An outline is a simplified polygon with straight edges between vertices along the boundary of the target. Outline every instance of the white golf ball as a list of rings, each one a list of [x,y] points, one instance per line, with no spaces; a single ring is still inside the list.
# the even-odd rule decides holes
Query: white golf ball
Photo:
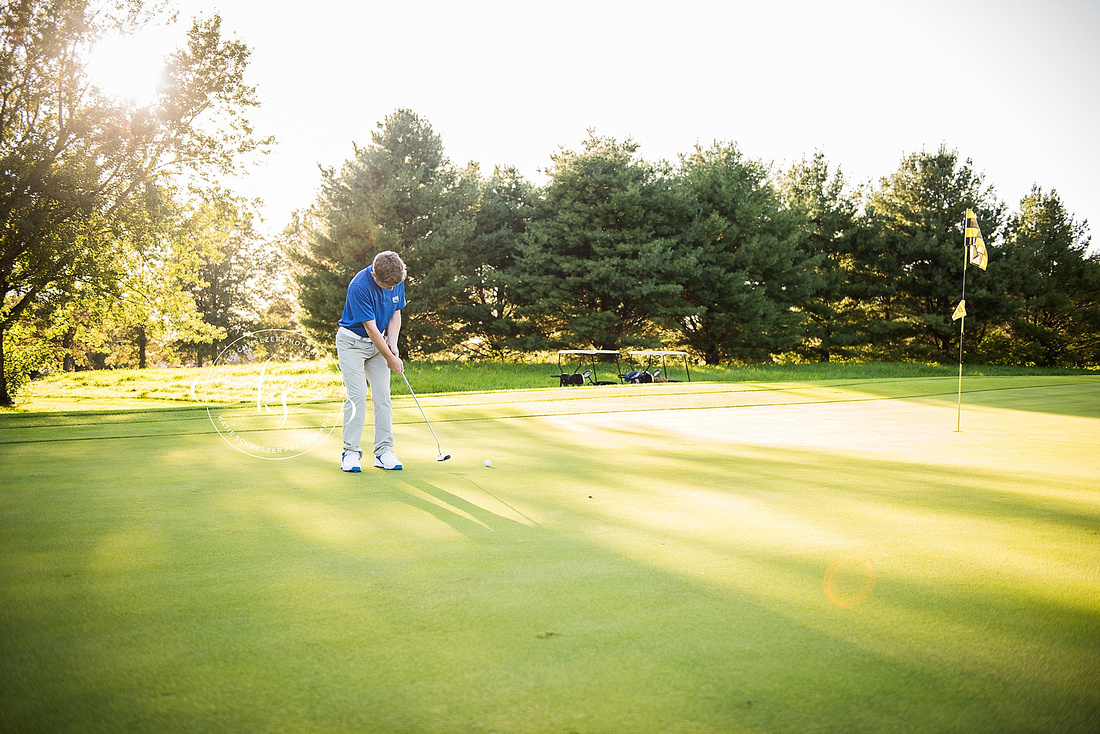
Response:
[[[491,467],[492,463],[492,461],[488,459],[487,458],[484,462],[484,465],[487,467]]]

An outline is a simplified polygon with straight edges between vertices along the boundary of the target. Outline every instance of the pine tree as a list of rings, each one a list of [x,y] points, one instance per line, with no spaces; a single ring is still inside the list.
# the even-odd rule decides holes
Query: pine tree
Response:
[[[866,238],[857,253],[856,282],[860,298],[869,308],[871,336],[876,357],[953,361],[958,349],[958,331],[950,317],[960,295],[964,258],[963,219],[968,208],[976,211],[986,243],[993,248],[1001,233],[1005,208],[968,159],[960,165],[957,152],[942,147],[935,153],[914,153],[905,158],[896,172],[881,181],[880,187],[871,194],[867,215],[875,236]],[[980,335],[1005,314],[1004,301],[998,294],[994,251],[990,250],[990,273],[970,279],[967,286],[968,315],[966,332]]]
[[[463,352],[476,356],[498,356],[514,348],[521,333],[517,320],[516,301],[510,281],[536,197],[535,188],[512,167],[497,167],[492,177],[480,184],[480,194],[476,208],[476,225],[474,234],[459,270],[466,282],[466,300],[454,310],[460,329],[464,335]]]
[[[826,362],[835,357],[850,357],[864,340],[860,332],[861,310],[852,290],[853,251],[858,229],[858,201],[848,188],[847,182],[840,169],[831,170],[824,154],[818,151],[811,160],[804,160],[793,166],[780,179],[781,190],[787,204],[801,213],[801,224],[807,233],[804,244],[809,254],[818,257],[817,272],[821,279],[821,292],[808,299],[801,311],[807,315],[806,340],[795,350],[807,357]]]
[[[784,207],[763,164],[746,159],[734,145],[718,145],[683,158],[677,184],[684,216],[676,258],[690,274],[682,281],[682,298],[694,311],[678,321],[682,344],[702,354],[708,365],[731,361],[757,361],[795,349],[805,338],[806,315],[801,309],[823,286],[815,270],[821,258],[807,250],[800,212]]]
[[[655,324],[684,310],[677,297],[681,289],[672,276],[672,241],[667,235],[661,201],[662,182],[656,170],[636,157],[637,145],[631,141],[621,142],[591,133],[581,152],[562,151],[552,157],[551,178],[535,206],[512,280],[517,297],[521,299],[529,333],[539,337],[532,344],[619,349],[628,345],[657,345]]]
[[[461,174],[450,167],[439,138],[428,123],[410,110],[400,109],[379,123],[368,148],[354,148],[354,156],[338,171],[325,169],[319,200],[289,234],[304,326],[323,343],[329,343],[344,305],[347,284],[358,271],[370,265],[376,253],[387,250],[398,252],[408,267],[407,304],[402,331],[403,348],[411,354],[428,354],[454,347],[463,337],[454,329],[453,308],[465,298],[466,285],[459,269],[475,229],[476,168]]]
[[[1016,308],[1002,339],[991,339],[986,348],[1000,347],[1002,359],[1017,364],[1076,367],[1100,364],[1100,254],[1087,255],[1090,242],[1087,222],[1078,222],[1066,209],[1056,191],[1047,193],[1037,186],[1020,202],[1020,211],[1011,215],[1007,224],[1003,256],[1012,267],[1009,294]]]

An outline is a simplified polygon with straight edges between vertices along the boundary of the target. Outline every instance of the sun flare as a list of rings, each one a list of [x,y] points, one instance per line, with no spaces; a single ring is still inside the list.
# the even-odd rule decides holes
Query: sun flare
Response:
[[[140,107],[148,107],[156,102],[163,78],[164,64],[164,48],[152,36],[106,37],[92,49],[87,67],[88,75],[94,85],[107,95],[126,101]]]

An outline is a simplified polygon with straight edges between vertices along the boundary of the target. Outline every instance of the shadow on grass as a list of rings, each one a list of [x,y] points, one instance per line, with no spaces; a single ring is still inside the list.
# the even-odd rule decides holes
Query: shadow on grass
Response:
[[[448,447],[494,446],[494,469],[413,460],[403,472],[340,473],[332,454],[268,463],[236,453],[214,435],[181,430],[97,439],[95,424],[65,450],[67,471],[31,442],[4,446],[5,489],[0,499],[2,597],[0,707],[14,729],[58,729],[107,720],[118,730],[634,731],[897,731],[919,722],[923,731],[1087,730],[1098,714],[1100,653],[1096,635],[1096,504],[1050,467],[1029,474],[960,469],[817,450],[751,445],[728,435],[689,447],[645,426],[566,429],[541,419],[438,421],[446,426]],[[840,554],[869,558],[878,572],[872,596],[851,610],[833,608],[821,588],[827,566]],[[426,429],[404,426],[398,435],[415,455],[435,456]]]
[[[1042,413],[1088,418],[1100,418],[1100,375],[1032,376],[1007,376],[964,376],[962,387],[962,411],[978,407]],[[900,380],[862,380],[843,383],[843,387],[853,392],[893,399],[908,399],[938,404],[957,403],[959,386],[956,378],[923,379],[916,378]]]

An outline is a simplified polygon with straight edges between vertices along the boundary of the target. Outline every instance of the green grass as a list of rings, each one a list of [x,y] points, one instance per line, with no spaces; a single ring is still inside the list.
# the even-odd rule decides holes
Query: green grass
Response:
[[[225,445],[198,406],[107,412],[25,412],[0,414],[0,731],[563,732],[922,732],[1096,731],[1100,707],[1100,379],[1089,375],[967,377],[959,434],[953,372],[899,378],[833,375],[826,381],[759,381],[437,394],[420,399],[453,461],[436,463],[436,445],[410,398],[396,398],[397,440],[404,472],[338,472],[338,431],[316,452],[281,462],[250,458]]]
[[[261,364],[218,368],[218,387],[207,396],[201,393],[211,369],[185,368],[133,370],[108,370],[54,374],[30,384],[19,400],[15,411],[46,411],[134,409],[196,404],[191,390],[198,380],[200,402],[204,397],[216,402],[227,390],[235,394],[256,380]],[[550,354],[541,363],[488,361],[460,362],[406,361],[406,375],[417,394],[527,389],[557,385],[558,361]],[[727,366],[690,365],[690,380],[726,383],[840,380],[873,380],[928,377],[957,377],[958,366],[908,363],[814,363],[806,364]],[[339,400],[343,393],[338,366],[332,361],[282,366],[282,373],[306,391]],[[966,377],[1027,375],[1066,376],[1096,374],[1083,370],[980,366],[965,366]],[[616,379],[615,363],[600,363],[597,368],[598,379]],[[682,381],[688,377],[682,363],[669,363],[667,375]],[[577,367],[576,363],[564,363],[563,368],[570,373]],[[634,366],[625,361],[620,365],[624,372]],[[398,390],[405,389],[398,380]]]

